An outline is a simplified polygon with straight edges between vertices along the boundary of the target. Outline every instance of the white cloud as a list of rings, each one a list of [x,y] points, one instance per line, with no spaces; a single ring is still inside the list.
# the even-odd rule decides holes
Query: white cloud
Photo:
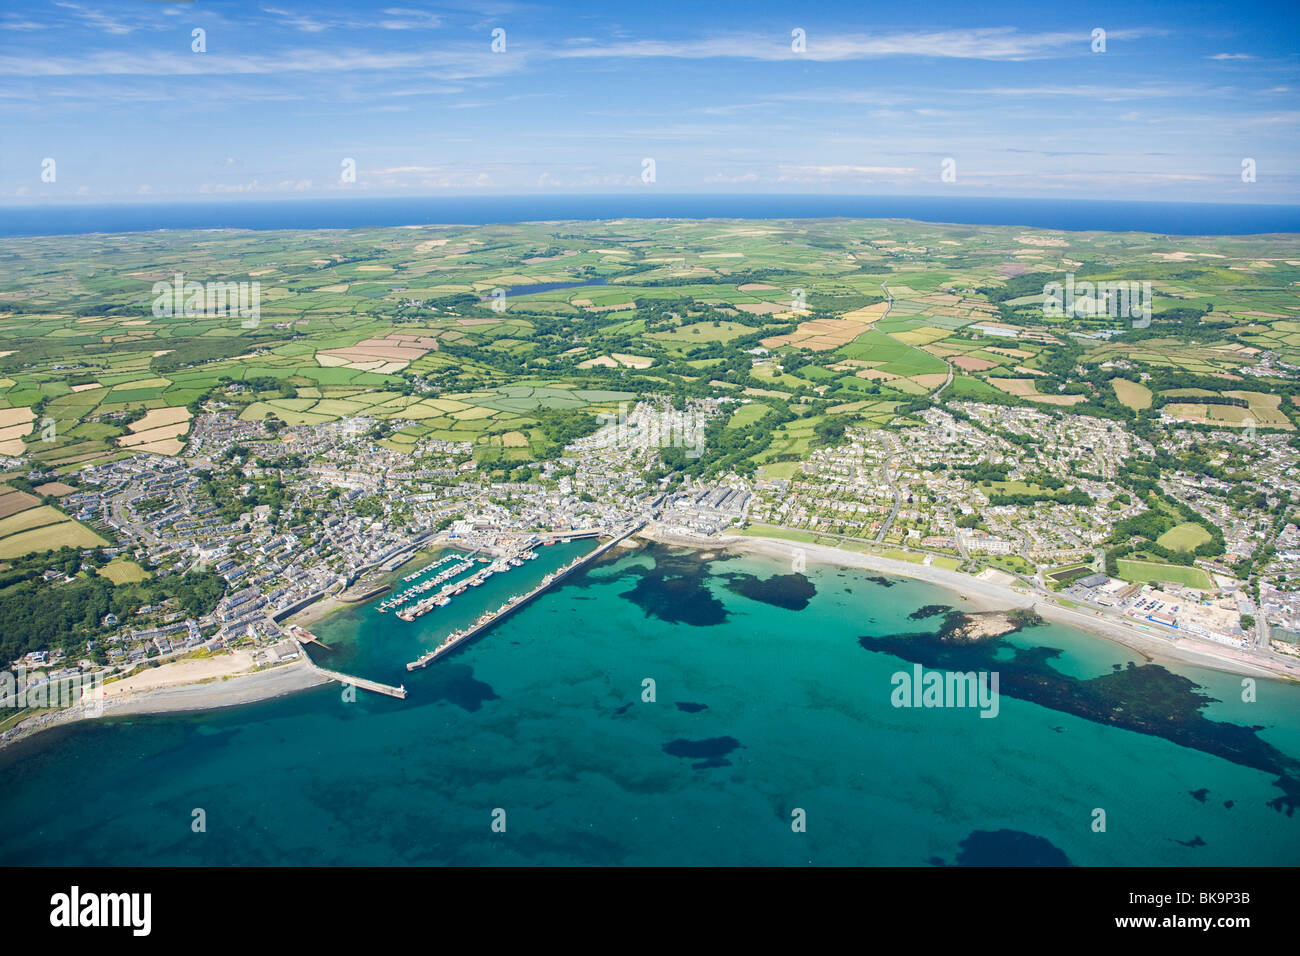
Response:
[[[438,166],[408,165],[395,166],[373,169],[358,169],[359,186],[366,188],[376,187],[406,189],[421,187],[438,189],[447,188],[481,188],[491,185],[491,175],[480,165],[442,165]]]
[[[991,96],[1023,97],[1038,96],[1070,96],[1098,100],[1110,100],[1177,97],[1184,98],[1194,92],[1188,85],[1155,86],[1128,86],[1114,87],[1091,85],[1071,84],[1015,87],[1003,87],[954,90],[959,93],[984,97]]]
[[[401,8],[388,8],[382,11],[389,18],[378,21],[378,26],[387,30],[431,29],[439,27],[442,23],[441,18],[429,11]]]
[[[397,166],[373,170],[372,175],[391,175],[411,173],[431,173],[439,171],[440,167],[422,166]]]
[[[78,57],[0,56],[0,75],[35,76],[107,76],[260,75],[289,73],[330,74],[365,71],[424,70],[446,80],[498,76],[523,68],[523,58],[492,55],[485,45],[482,51],[433,49],[416,52],[374,52],[363,50],[326,51],[314,49],[293,49],[266,55],[227,55],[211,53],[200,56],[184,53],[153,53],[147,57],[124,51],[103,51]]]
[[[844,164],[842,165],[814,165],[780,166],[782,172],[803,172],[825,176],[868,175],[902,175],[911,174],[917,171],[914,167],[895,167],[852,165]]]
[[[719,172],[706,177],[705,181],[715,183],[750,183],[759,182],[761,177],[756,173],[752,172],[736,175],[729,175]]]
[[[136,27],[125,23],[122,19],[111,16],[98,10],[62,0],[55,0],[53,6],[70,11],[72,15],[91,26],[113,35],[123,35],[132,32]]]
[[[262,182],[258,177],[246,183],[205,183],[199,187],[198,192],[202,194],[238,194],[284,192],[299,192],[311,189],[312,181],[308,179],[294,180],[283,180],[273,185]]]
[[[993,60],[1025,60],[1060,55],[1075,46],[1079,55],[1090,52],[1088,32],[1023,33],[1010,26],[872,35],[829,32],[825,34],[808,33],[805,53],[793,53],[788,36],[749,34],[721,35],[704,39],[675,41],[655,40],[579,43],[552,52],[560,58],[739,58],[765,60],[796,60],[837,61],[899,56]],[[1110,32],[1110,39],[1133,39],[1156,31],[1129,30]]]
[[[47,29],[45,25],[34,21],[17,19],[17,14],[5,14],[3,20],[0,20],[0,30],[30,31]]]
[[[303,32],[314,33],[329,29],[330,24],[326,23],[303,14],[277,8],[264,7],[263,11],[279,19],[282,25],[288,26]]]
[[[434,29],[442,25],[442,19],[432,11],[398,7],[384,8],[381,18],[369,20],[352,17],[328,17],[317,14],[307,14],[276,7],[262,7],[263,12],[277,19],[279,24],[302,32],[314,34],[332,30],[349,30],[380,29],[394,31]]]
[[[778,167],[778,174],[772,181],[779,183],[830,183],[861,182],[870,183],[914,181],[918,178],[918,170],[913,167],[872,166],[848,164],[813,164],[805,165],[783,164]]]

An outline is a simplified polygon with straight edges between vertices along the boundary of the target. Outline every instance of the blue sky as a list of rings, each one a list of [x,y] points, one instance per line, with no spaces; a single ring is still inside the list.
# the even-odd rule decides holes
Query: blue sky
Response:
[[[668,192],[962,195],[1300,203],[1300,18],[1295,4],[1049,3],[592,3],[466,2],[428,6],[408,0],[351,3],[35,0],[0,13],[0,204],[427,195]],[[1241,182],[1245,158],[1255,160],[1256,182]],[[355,160],[355,182],[340,181],[344,159]],[[195,28],[205,30],[206,53],[191,50]],[[54,159],[55,182],[41,181],[44,159]],[[1096,28],[1105,29],[1105,52],[1092,51]],[[503,29],[506,49],[494,53],[491,34]],[[654,182],[642,181],[645,159],[654,159]],[[795,29],[805,31],[805,50],[792,50]],[[941,179],[948,158],[956,181]]]

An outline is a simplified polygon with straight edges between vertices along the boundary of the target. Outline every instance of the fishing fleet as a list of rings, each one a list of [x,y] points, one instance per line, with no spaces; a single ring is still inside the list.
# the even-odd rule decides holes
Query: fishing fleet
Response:
[[[436,648],[423,654],[416,660],[407,664],[407,669],[412,671],[426,666],[434,659],[480,631],[483,627],[544,591],[555,581],[606,549],[607,545],[590,554],[581,556],[543,577],[537,586],[525,594],[512,596],[496,610],[486,612],[465,628],[452,631]],[[514,559],[501,559],[498,564],[518,566],[524,560],[535,558],[536,554],[530,551],[519,555]],[[631,532],[625,532],[617,541]]]
[[[433,577],[405,590],[380,604],[378,608],[380,614],[394,608],[399,608],[432,589],[460,575],[474,566],[475,558],[457,554],[451,554],[404,578],[405,584],[450,561],[457,561],[452,567],[443,570]],[[487,558],[479,558],[480,561],[487,561]]]
[[[450,561],[455,563],[377,606],[380,614],[396,608],[396,615],[400,620],[411,622],[436,608],[449,605],[453,597],[464,593],[467,587],[478,587],[494,574],[505,572],[522,566],[524,561],[537,559],[537,554],[530,549],[511,555],[507,555],[493,560],[485,556],[450,555],[406,577],[403,581],[410,582]],[[474,568],[477,561],[488,565],[467,578],[460,577]]]

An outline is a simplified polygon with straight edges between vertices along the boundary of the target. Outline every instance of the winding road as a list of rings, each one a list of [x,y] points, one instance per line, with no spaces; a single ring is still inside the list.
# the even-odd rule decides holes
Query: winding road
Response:
[[[937,400],[945,389],[951,384],[954,376],[953,366],[949,360],[944,359],[947,370],[947,377],[944,383],[930,396],[931,400]],[[880,321],[887,317],[892,306],[893,300],[892,295],[887,288],[887,278],[879,284],[886,299],[886,309],[874,325],[878,325]]]

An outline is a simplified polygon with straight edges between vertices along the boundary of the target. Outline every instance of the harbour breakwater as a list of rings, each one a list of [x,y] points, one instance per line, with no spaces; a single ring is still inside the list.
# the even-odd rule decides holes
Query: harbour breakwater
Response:
[[[453,631],[440,645],[406,665],[409,672],[426,667],[436,658],[474,639],[515,610],[526,605],[553,585],[581,567],[589,563],[641,529],[646,524],[644,520],[628,527],[592,551],[544,577],[538,586],[523,595],[514,596],[495,611],[487,612],[466,629]]]

